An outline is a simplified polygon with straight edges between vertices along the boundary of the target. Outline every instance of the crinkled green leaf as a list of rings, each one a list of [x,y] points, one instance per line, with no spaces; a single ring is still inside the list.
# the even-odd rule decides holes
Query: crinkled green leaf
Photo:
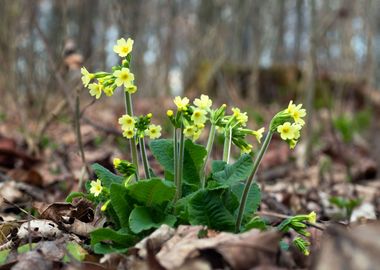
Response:
[[[109,188],[112,183],[122,184],[124,180],[125,179],[121,176],[115,174],[110,171],[106,168],[97,163],[96,163],[91,166],[93,170],[94,170],[97,177],[101,181],[102,185],[108,188]]]
[[[228,163],[222,160],[213,160],[211,165],[212,173],[214,173],[224,170],[225,166],[226,167],[227,164]]]
[[[195,225],[205,225],[211,228],[221,230],[231,231],[234,229],[234,225],[235,221],[233,216],[227,209],[224,205],[221,197],[220,192],[205,190],[199,190],[192,198],[189,203],[188,208],[189,218],[190,224]]]
[[[158,178],[147,179],[141,180],[132,184],[127,187],[130,196],[140,202],[145,204],[146,206],[159,205],[165,202],[170,201],[174,198],[175,192],[175,187],[173,182],[168,181]]]
[[[225,184],[230,185],[234,184],[240,181],[246,180],[252,171],[253,165],[252,159],[250,155],[244,154],[233,164],[229,165],[226,165],[224,169],[213,174],[212,178],[220,183],[220,184],[225,185]]]
[[[110,193],[111,205],[117,216],[121,227],[128,227],[129,221],[129,215],[132,210],[133,204],[132,206],[130,202],[128,202],[127,198],[128,192],[124,185],[116,184],[111,184],[110,189]]]
[[[198,186],[200,182],[200,169],[204,166],[202,166],[207,153],[206,149],[201,145],[195,144],[190,140],[186,140],[185,145],[184,160],[183,181],[188,184],[196,185]],[[150,148],[153,154],[158,161],[165,169],[165,174],[174,175],[174,154],[173,141],[170,139],[162,139],[158,140],[155,140],[150,143]]]
[[[260,205],[261,201],[261,192],[260,188],[257,183],[253,182],[251,186],[250,190],[248,194],[247,202],[245,208],[244,215],[248,215],[250,217],[255,213]],[[238,183],[232,186],[232,192],[236,195],[240,202],[243,192],[245,186],[246,185],[242,183]]]
[[[265,221],[265,220],[258,216],[254,216],[246,225],[245,223],[244,230],[246,231],[252,229],[258,229],[262,231],[267,229],[267,225]]]
[[[157,211],[157,209],[151,209],[147,207],[139,206],[134,208],[134,209],[131,213],[129,220],[130,228],[134,233],[139,233],[145,230],[148,230],[154,228],[159,228],[162,224],[166,224],[173,227],[176,221],[176,217],[172,215],[167,214]]]

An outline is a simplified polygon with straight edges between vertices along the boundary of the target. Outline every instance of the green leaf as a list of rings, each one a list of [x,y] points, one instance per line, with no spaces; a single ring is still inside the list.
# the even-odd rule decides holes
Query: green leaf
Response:
[[[252,159],[250,155],[244,154],[233,164],[225,166],[224,170],[214,173],[212,177],[214,179],[223,185],[231,185],[236,183],[240,181],[246,180],[250,174],[252,170],[253,164]]]
[[[0,251],[0,264],[4,264],[6,261],[11,250],[9,249],[4,250]]]
[[[97,163],[96,163],[91,166],[93,170],[94,170],[96,175],[101,181],[103,186],[107,187],[108,188],[110,187],[112,183],[122,184],[124,180],[124,178],[113,173],[104,167]]]
[[[77,243],[75,242],[69,242],[68,244],[67,242],[66,249],[69,255],[71,256],[66,255],[64,256],[63,261],[64,262],[70,262],[71,260],[71,258],[73,258],[78,261],[83,261],[88,253],[84,248]]]
[[[257,183],[253,182],[251,186],[250,190],[248,194],[247,201],[245,208],[244,215],[252,216],[257,210],[260,205],[261,201],[261,192],[260,188]],[[240,200],[242,196],[245,185],[246,184],[240,183],[236,184],[232,186],[232,191],[237,197]]]
[[[114,244],[100,243],[96,243],[93,247],[94,253],[98,254],[102,254],[119,253],[125,253],[127,252],[129,248],[119,244]]]
[[[176,203],[174,207],[175,207],[175,211],[176,215],[180,220],[181,225],[182,224],[185,223],[189,223],[188,207],[189,203],[189,202],[196,193],[190,193],[190,194],[186,196],[179,199]]]
[[[225,190],[222,195],[222,198],[224,206],[229,210],[229,212],[233,214],[237,209],[239,206],[239,200],[235,194],[229,189],[225,189]]]
[[[173,141],[169,139],[159,139],[157,140],[152,140],[149,145],[153,155],[163,167],[165,171],[172,173],[170,174],[174,174],[174,157]]]
[[[18,247],[17,249],[17,253],[20,254],[26,253],[30,251],[36,247],[37,245],[37,243],[32,243],[31,247],[29,244],[25,244]]]
[[[158,205],[162,204],[163,202],[170,201],[174,198],[175,192],[175,187],[173,183],[168,181],[157,178],[153,178],[149,179],[141,180],[128,186],[127,189],[129,192],[129,196],[137,200],[142,203],[143,203],[147,206]]]
[[[265,220],[258,216],[254,216],[244,227],[244,231],[247,231],[251,229],[258,229],[262,231],[266,230],[267,229],[267,225],[265,221]]]
[[[205,158],[207,154],[207,150],[201,145],[195,144],[190,140],[186,140],[185,143],[184,161],[183,180],[185,183],[194,185],[199,186],[200,180],[200,170],[202,167]],[[173,145],[173,141],[169,139],[161,139],[159,140],[155,140],[150,143],[150,148],[153,154],[160,164],[164,167],[165,175],[174,175],[174,162],[173,151],[174,153]]]
[[[227,164],[228,163],[222,160],[213,160],[211,165],[212,171],[212,173],[214,173],[224,170]]]
[[[102,228],[95,230],[90,233],[91,242],[91,246],[93,246],[93,247],[97,244],[102,242],[103,241],[112,242],[107,244],[116,246],[120,248],[122,247],[124,248],[132,246],[137,240],[137,238],[133,235],[129,234],[129,233],[122,229],[118,231],[115,231],[109,228]]]
[[[86,197],[86,195],[84,193],[80,192],[72,192],[67,196],[65,201],[69,203],[73,203],[72,202],[74,198],[82,197]]]
[[[118,184],[111,184],[110,189],[110,194],[111,204],[118,218],[120,226],[123,227],[128,227],[129,223],[129,215],[132,210],[133,204],[132,206],[130,202],[128,202],[127,197],[128,193],[126,188],[122,185]]]
[[[234,228],[234,217],[227,209],[223,204],[223,202],[218,192],[214,191],[204,190],[199,190],[192,198],[189,203],[188,207],[189,217],[190,224],[195,225],[205,225],[211,228],[221,230],[232,231]]]
[[[200,181],[200,171],[203,165],[204,161],[204,160],[207,154],[207,151],[204,146],[198,144],[194,144],[191,140],[186,140],[185,143],[184,166],[183,175],[184,177],[184,181],[189,184],[194,184],[199,185]]]
[[[154,228],[159,228],[162,224],[166,224],[173,227],[176,221],[176,217],[172,215],[166,215],[163,213],[159,213],[159,211],[150,209],[147,207],[138,206],[132,211],[129,219],[130,229],[135,233],[139,233],[145,230],[148,230]]]

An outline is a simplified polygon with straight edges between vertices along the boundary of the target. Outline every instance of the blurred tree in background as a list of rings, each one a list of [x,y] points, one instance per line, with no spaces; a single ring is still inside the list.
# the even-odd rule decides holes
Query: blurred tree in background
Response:
[[[28,122],[31,116],[37,120],[53,107],[51,101],[75,91],[78,86],[80,66],[85,65],[92,71],[109,69],[119,58],[111,51],[115,40],[121,37],[130,37],[134,39],[133,67],[140,95],[147,97],[163,97],[185,93],[191,97],[205,92],[221,102],[242,103],[248,106],[275,101],[285,103],[290,99],[297,99],[305,103],[309,111],[313,106],[333,108],[339,112],[345,108],[344,100],[354,96],[354,107],[368,104],[368,89],[373,92],[380,87],[380,70],[376,68],[380,59],[380,27],[380,2],[371,0],[269,0],[265,1],[251,0],[191,0],[153,0],[149,1],[131,0],[29,0],[0,0],[0,102],[4,112],[10,107],[26,109],[16,111],[22,122]]]

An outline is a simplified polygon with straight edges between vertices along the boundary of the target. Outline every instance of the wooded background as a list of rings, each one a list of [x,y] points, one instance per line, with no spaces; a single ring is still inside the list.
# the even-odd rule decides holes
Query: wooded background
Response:
[[[377,89],[380,82],[380,71],[376,67],[380,60],[380,48],[378,40],[380,36],[380,2],[371,0],[269,0],[265,1],[243,0],[234,1],[222,0],[194,1],[182,0],[155,0],[149,1],[131,0],[127,1],[117,0],[102,1],[98,0],[42,0],[38,1],[20,0],[0,0],[0,90],[5,91],[32,93],[40,93],[47,89],[54,92],[57,85],[51,73],[55,71],[47,59],[52,56],[58,70],[63,66],[65,47],[67,53],[75,43],[77,50],[83,57],[83,63],[91,70],[103,70],[113,65],[119,59],[112,51],[112,47],[118,37],[129,37],[134,38],[133,67],[138,85],[145,95],[156,96],[179,93],[194,83],[195,78],[201,80],[196,84],[200,84],[209,78],[200,78],[199,73],[203,73],[203,77],[213,74],[222,67],[233,67],[249,71],[249,95],[254,95],[255,84],[259,68],[280,65],[296,67],[306,74],[316,72],[333,73],[337,76],[359,79]],[[41,34],[45,36],[47,44],[43,42]]]

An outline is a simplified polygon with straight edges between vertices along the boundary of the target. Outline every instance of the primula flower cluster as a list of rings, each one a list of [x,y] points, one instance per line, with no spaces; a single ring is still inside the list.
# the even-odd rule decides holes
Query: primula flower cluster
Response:
[[[248,117],[246,112],[241,112],[240,108],[232,108],[232,115],[225,115],[226,109],[226,104],[222,105],[219,109],[212,110],[212,100],[206,95],[202,94],[199,98],[195,98],[191,106],[190,101],[187,97],[183,98],[179,96],[175,97],[173,101],[177,108],[177,112],[176,114],[171,110],[167,110],[167,115],[175,127],[180,128],[183,123],[183,132],[186,137],[191,139],[194,141],[198,139],[208,121],[210,121],[216,128],[219,132],[223,133],[230,129],[232,133],[231,136],[232,142],[241,149],[242,153],[250,153],[253,146],[247,142],[246,137],[248,135],[254,135],[260,144],[264,131],[264,127],[257,130],[253,130],[246,128]],[[178,120],[182,118],[182,122]]]
[[[123,136],[129,139],[133,138],[135,136],[139,138],[144,138],[142,137],[147,136],[151,139],[156,139],[160,137],[162,129],[160,125],[151,124],[152,113],[145,116],[133,117],[127,114],[124,115],[119,118],[119,123],[121,126],[123,132]]]
[[[179,127],[183,126],[183,133],[186,137],[196,141],[200,136],[210,115],[212,102],[210,98],[206,95],[201,95],[201,97],[194,100],[194,106],[190,105],[190,100],[186,97],[182,98],[179,96],[175,97],[173,101],[177,108],[177,113],[174,117],[174,113],[171,109],[167,111],[167,115],[174,125],[179,128]]]
[[[281,124],[277,125],[277,131],[280,135],[281,139],[288,142],[291,149],[293,149],[297,143],[300,136],[300,132],[305,122],[302,118],[306,116],[306,110],[302,108],[302,104],[297,105],[293,104],[293,101],[290,101],[288,108],[276,115],[278,116],[276,117],[286,119],[286,121]],[[289,120],[285,118],[289,118],[293,122],[287,121]]]
[[[101,72],[91,73],[84,67],[81,68],[82,80],[84,86],[89,88],[89,94],[99,100],[103,92],[107,96],[112,96],[116,88],[123,86],[125,91],[129,92],[131,95],[137,91],[137,87],[134,84],[135,75],[129,70],[130,60],[130,54],[133,48],[133,40],[129,38],[126,40],[123,38],[118,40],[116,45],[114,47],[114,52],[118,54],[122,58],[124,58],[121,65],[113,67],[113,73]]]

